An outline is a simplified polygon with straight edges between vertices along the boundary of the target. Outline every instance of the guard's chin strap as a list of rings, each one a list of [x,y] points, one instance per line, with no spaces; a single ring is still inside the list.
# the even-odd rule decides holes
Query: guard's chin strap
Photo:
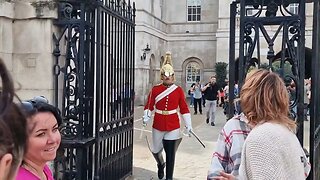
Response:
[[[173,83],[169,84],[163,83],[164,86],[169,87],[172,85],[173,85]]]

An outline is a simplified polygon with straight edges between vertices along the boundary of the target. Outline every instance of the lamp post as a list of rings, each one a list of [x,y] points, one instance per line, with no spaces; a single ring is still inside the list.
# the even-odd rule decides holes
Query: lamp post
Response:
[[[146,58],[146,54],[150,52],[151,48],[150,50],[148,43],[146,46],[146,48],[142,49],[143,53],[141,57],[141,59],[143,62]]]

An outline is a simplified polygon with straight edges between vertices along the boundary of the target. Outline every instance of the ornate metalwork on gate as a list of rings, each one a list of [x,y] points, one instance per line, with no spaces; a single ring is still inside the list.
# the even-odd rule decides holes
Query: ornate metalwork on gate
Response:
[[[132,174],[133,156],[133,121],[134,75],[135,7],[129,2],[122,0],[59,0],[58,5],[58,18],[55,24],[58,28],[57,33],[53,35],[55,46],[53,53],[55,57],[54,73],[55,105],[61,108],[64,120],[62,127],[61,125],[62,142],[58,157],[55,163],[55,173],[56,179],[75,179],[79,180],[96,179],[123,179]]]
[[[230,21],[229,76],[229,108],[229,116],[233,116],[234,112],[234,95],[233,91],[235,83],[238,83],[240,88],[243,83],[246,74],[252,66],[262,67],[263,61],[267,62],[267,66],[278,73],[283,78],[287,85],[295,85],[296,91],[291,93],[291,103],[290,110],[292,118],[296,120],[298,127],[297,136],[301,144],[304,145],[304,120],[305,116],[304,93],[304,78],[311,74],[305,72],[306,61],[305,34],[305,12],[306,0],[237,0],[230,4]],[[320,120],[314,117],[320,117],[319,100],[320,102],[318,91],[319,87],[319,74],[314,73],[320,68],[319,44],[319,0],[314,1],[314,14],[312,60],[312,89],[310,133],[310,162],[313,163],[313,170],[309,177],[312,179],[319,179],[320,173],[319,156],[315,155],[320,152],[319,140],[320,142]],[[237,19],[240,23],[238,29],[239,33],[239,59],[235,62]],[[295,5],[298,11],[294,12],[289,10],[290,5]],[[266,53],[262,51],[263,42],[267,48]],[[276,46],[281,48],[279,52],[275,52]],[[275,69],[274,63],[278,63],[278,68]]]

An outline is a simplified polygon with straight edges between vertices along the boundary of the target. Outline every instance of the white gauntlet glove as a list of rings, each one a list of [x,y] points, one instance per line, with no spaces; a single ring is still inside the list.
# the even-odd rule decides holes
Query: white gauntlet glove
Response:
[[[185,122],[186,128],[188,132],[189,133],[192,129],[191,114],[189,113],[185,113],[187,114],[182,114],[182,116]]]
[[[143,125],[146,126],[148,122],[149,120],[150,122],[151,116],[151,111],[149,109],[145,109],[147,110],[144,110],[143,121]]]

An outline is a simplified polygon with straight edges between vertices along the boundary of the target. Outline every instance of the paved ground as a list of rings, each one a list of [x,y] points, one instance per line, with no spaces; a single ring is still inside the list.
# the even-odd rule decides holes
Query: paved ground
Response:
[[[211,161],[211,157],[219,132],[226,121],[226,117],[223,113],[222,108],[217,108],[216,126],[211,126],[205,123],[206,115],[192,115],[193,128],[195,132],[205,144],[207,148],[203,148],[194,138],[184,137],[177,152],[176,159],[176,164],[174,174],[174,180],[195,180],[206,179],[207,171]],[[133,175],[126,180],[144,180],[157,179],[157,170],[156,163],[152,155],[148,149],[145,137],[147,136],[150,142],[151,138],[151,123],[144,130],[142,127],[143,106],[139,106],[135,108],[135,120],[134,143]],[[308,148],[309,140],[308,136],[309,130],[309,121],[305,121],[305,136],[304,143],[306,148]],[[193,108],[191,108],[191,112],[193,113]]]
[[[211,126],[205,123],[206,118],[205,113],[196,115],[192,115],[193,128],[195,132],[205,144],[207,148],[203,148],[199,142],[194,138],[184,137],[181,143],[177,152],[176,159],[176,164],[174,174],[174,179],[190,180],[193,179],[206,179],[207,172],[209,165],[211,161],[211,155],[215,146],[219,131],[226,121],[226,118],[222,111],[222,108],[218,108],[217,113],[217,119],[216,126]],[[143,112],[143,107],[135,107],[135,122],[134,141],[134,145],[133,176],[127,179],[130,180],[142,180],[157,179],[157,170],[156,163],[151,153],[149,152],[145,138],[146,135],[150,142],[151,138],[151,123],[144,129],[142,128],[141,119]],[[191,108],[191,112],[193,113],[193,108]]]

